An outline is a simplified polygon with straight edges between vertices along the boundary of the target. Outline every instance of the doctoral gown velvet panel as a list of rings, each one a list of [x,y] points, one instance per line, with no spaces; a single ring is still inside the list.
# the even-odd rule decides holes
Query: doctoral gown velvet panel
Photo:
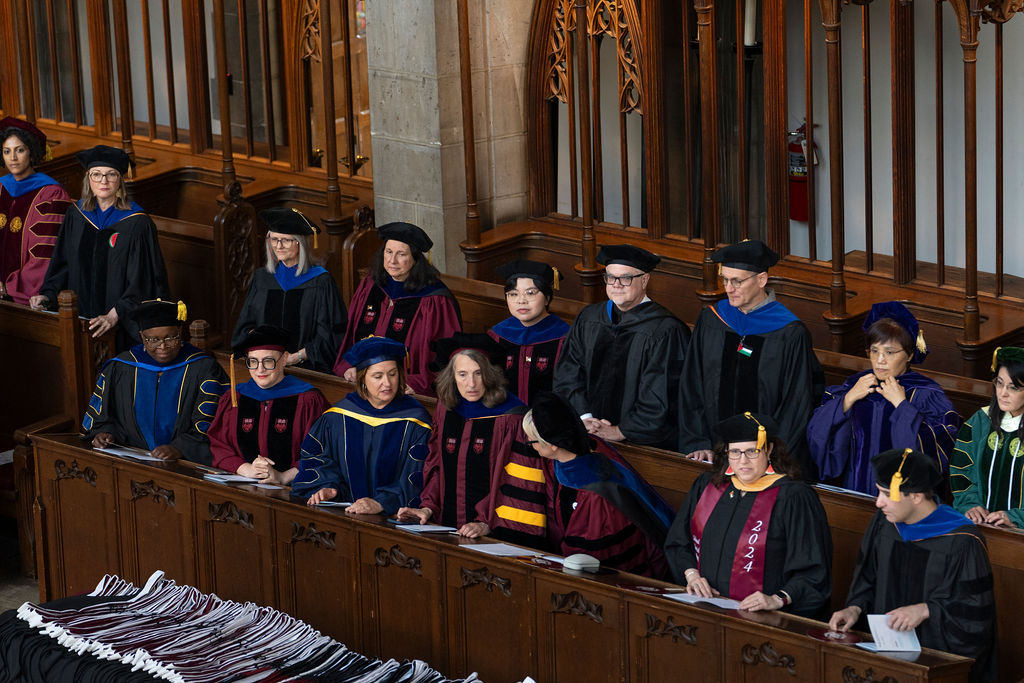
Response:
[[[64,188],[44,174],[36,173],[21,181],[16,181],[9,175],[0,179],[0,282],[4,283],[7,293],[16,303],[27,304],[31,296],[38,293],[46,274],[66,211],[72,203]]]
[[[166,270],[158,242],[156,227],[150,218],[138,208],[117,221],[101,229],[84,214],[76,203],[67,212],[40,292],[54,305],[61,290],[70,289],[77,293],[79,314],[90,318],[107,313],[112,308],[116,309],[119,318],[118,327],[123,331],[118,340],[119,345],[138,342],[138,327],[127,317],[142,301],[170,297]]]
[[[526,327],[514,317],[509,317],[486,332],[502,347],[506,354],[502,370],[508,382],[507,389],[528,405],[532,397],[543,391],[550,391],[553,385],[555,368],[570,327],[556,315],[550,315],[532,326]]]
[[[101,432],[112,433],[115,443],[150,450],[165,443],[177,448],[188,461],[209,465],[212,461],[207,433],[221,396],[228,386],[228,377],[216,359],[187,343],[175,359],[165,364],[156,363],[144,350],[141,344],[108,361],[101,372],[83,420],[84,437],[90,440]]]
[[[668,568],[662,547],[675,512],[622,458],[614,448],[601,440],[595,439],[596,451],[564,463],[552,461],[549,467],[555,490],[549,514],[549,537],[555,549],[564,556],[582,552],[596,557],[603,565],[624,571],[660,579],[668,578]]]
[[[432,355],[429,345],[432,340],[448,337],[462,329],[460,314],[456,300],[449,290],[440,282],[430,285],[419,292],[407,293],[400,289],[393,280],[389,280],[393,289],[402,293],[391,297],[367,275],[360,283],[350,302],[348,323],[344,339],[334,364],[334,373],[341,377],[350,366],[342,356],[353,344],[369,335],[384,336],[403,343],[408,348],[407,371],[407,383],[416,394],[434,396],[433,375],[428,368]]]
[[[232,407],[230,389],[220,397],[216,415],[208,431],[213,466],[235,473],[243,463],[251,463],[261,455],[273,461],[275,469],[282,472],[299,465],[301,444],[314,423],[330,405],[321,392],[310,385],[287,375],[280,384],[291,385],[288,389],[278,386],[263,390],[252,380],[236,387],[237,405]]]
[[[705,307],[698,318],[684,364],[680,385],[680,427],[679,452],[686,453],[713,447],[713,426],[726,418],[747,411],[769,414],[779,427],[778,435],[787,445],[790,454],[802,465],[810,465],[805,438],[807,423],[824,386],[824,376],[813,350],[810,333],[801,322],[795,321],[773,331],[741,336],[724,322],[714,310]],[[741,340],[752,353],[748,356],[739,351]],[[813,479],[813,471],[804,471],[805,478]]]
[[[965,513],[973,507],[980,506],[991,512],[1003,510],[1017,527],[1024,527],[1024,442],[1019,438],[1017,429],[1020,418],[1005,420],[998,430],[994,430],[986,408],[981,408],[961,428],[950,462],[950,486],[954,499],[954,505],[959,512]]]
[[[611,301],[585,307],[573,323],[555,371],[554,390],[568,400],[581,416],[590,412],[595,418],[608,420],[619,427],[626,439],[634,443],[670,448],[675,447],[678,416],[675,401],[678,394],[678,379],[690,335],[689,329],[666,309],[651,300],[623,313],[615,312],[619,322],[613,322]]]
[[[924,602],[928,607],[930,616],[915,629],[922,646],[975,658],[970,680],[996,680],[996,621],[992,573],[983,536],[976,526],[970,523],[943,534],[914,541],[904,541],[895,524],[887,521],[881,511],[877,511],[864,535],[846,604],[861,607],[863,615],[885,613],[898,607]]]
[[[418,507],[423,486],[423,468],[427,453],[427,442],[431,432],[429,414],[414,397],[402,395],[379,410],[355,393],[350,393],[326,412],[316,421],[303,443],[300,470],[292,484],[293,495],[307,498],[324,487],[339,490],[335,500],[353,502],[363,497],[370,497],[382,505],[384,514],[392,515],[401,507]]]
[[[742,601],[747,596],[730,593],[731,576],[741,534],[757,497],[774,488],[778,488],[778,496],[772,509],[765,548],[763,592],[771,595],[783,590],[793,599],[786,612],[822,619],[831,594],[832,540],[825,512],[814,490],[805,484],[784,476],[762,492],[741,492],[730,482],[708,518],[702,534],[699,567],[694,549],[691,525],[700,498],[710,485],[712,474],[708,471],[699,477],[691,488],[669,532],[665,552],[675,580],[682,585],[686,585],[685,570],[696,567],[709,584],[726,596]]]
[[[852,375],[842,384],[827,388],[820,407],[813,414],[807,428],[807,439],[811,454],[822,480],[841,478],[842,487],[870,494],[876,494],[875,479],[870,460],[875,454],[894,448],[913,448],[933,457],[943,472],[947,471],[954,442],[962,420],[938,384],[920,373],[908,371],[897,378],[906,393],[906,400],[896,407],[879,393],[872,393],[855,403],[847,413],[842,410],[845,396],[861,377],[873,371],[869,369]]]
[[[336,356],[343,340],[347,319],[346,308],[334,281],[328,273],[323,272],[288,289],[283,289],[277,278],[264,268],[258,268],[253,274],[249,290],[235,327],[231,342],[233,346],[242,343],[249,331],[261,325],[274,325],[289,331],[288,350],[292,354],[305,347],[308,361],[302,366],[322,372],[330,373]]]

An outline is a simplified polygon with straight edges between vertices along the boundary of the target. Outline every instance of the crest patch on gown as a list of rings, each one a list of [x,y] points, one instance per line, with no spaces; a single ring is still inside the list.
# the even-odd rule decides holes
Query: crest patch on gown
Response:
[[[374,320],[376,316],[376,312],[371,305],[366,307],[363,317],[362,324],[370,324]]]
[[[454,453],[456,449],[457,445],[457,438],[451,437],[446,440],[446,444],[445,446],[446,452],[450,453]]]
[[[276,418],[274,427],[277,432],[282,434],[286,432],[288,428],[288,422],[287,418],[280,417]]]
[[[404,318],[400,318],[396,317],[392,322],[392,328],[394,331],[399,332],[404,328],[406,321]]]
[[[254,418],[247,417],[242,419],[242,430],[247,433],[251,432],[253,428],[254,424]]]
[[[536,367],[539,372],[544,372],[548,367],[549,361],[549,357],[538,357],[536,363]]]
[[[474,453],[479,454],[483,452],[485,447],[485,438],[479,437],[474,439],[473,448]]]

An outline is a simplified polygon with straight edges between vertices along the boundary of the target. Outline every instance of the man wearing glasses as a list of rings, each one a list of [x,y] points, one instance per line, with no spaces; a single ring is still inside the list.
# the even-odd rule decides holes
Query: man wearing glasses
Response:
[[[555,371],[554,390],[568,400],[583,420],[589,433],[608,441],[627,441],[672,449],[676,442],[677,419],[675,400],[678,393],[678,379],[690,334],[687,326],[645,294],[652,272],[661,258],[645,250],[628,244],[602,246],[596,260],[605,266],[604,278],[608,302],[591,305],[582,310],[572,325]]]
[[[167,460],[183,459],[210,465],[211,455],[206,432],[215,414],[219,398],[228,384],[228,377],[214,358],[192,345],[182,341],[181,326],[188,318],[185,303],[157,300],[143,302],[130,315],[141,331],[141,343],[111,359],[101,371],[83,421],[85,436],[97,449],[117,445],[144,449],[156,457]]]
[[[779,256],[760,240],[747,240],[717,250],[712,256],[713,261],[720,264],[721,280],[726,296],[714,306],[703,309],[695,325],[680,381],[679,451],[692,459],[711,462],[713,426],[728,417],[750,411],[769,415],[778,425],[778,435],[786,444],[791,455],[801,466],[807,479],[815,478],[808,454],[805,436],[807,422],[824,388],[824,376],[813,350],[810,332],[784,305],[776,300],[773,290],[767,288],[769,268],[777,263]]]

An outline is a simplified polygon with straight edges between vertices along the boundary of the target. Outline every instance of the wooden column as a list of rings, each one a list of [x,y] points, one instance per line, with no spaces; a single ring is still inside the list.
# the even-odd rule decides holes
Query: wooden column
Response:
[[[21,79],[25,89],[22,110],[29,121],[36,121],[38,113],[36,107],[35,95],[36,91],[34,85],[36,78],[32,71],[32,42],[28,19],[27,0],[14,0],[13,7],[14,19],[17,26],[18,47],[20,54],[20,71]],[[12,85],[17,88],[17,78],[5,78],[4,81],[12,80]]]
[[[340,200],[341,194],[338,176],[338,160],[336,130],[336,118],[334,82],[333,35],[332,31],[331,2],[327,1],[320,4],[321,34],[320,32],[324,106],[324,123],[326,186],[326,204],[327,212],[324,221],[327,232],[335,235],[340,231],[341,215]],[[355,159],[353,154],[349,159],[349,169],[354,172],[355,166]],[[342,5],[348,4],[343,1]]]
[[[916,277],[916,256],[915,159],[914,30],[913,5],[902,0],[890,2],[891,46],[892,158],[893,200],[893,279],[896,284],[907,284]]]
[[[765,160],[767,243],[784,258],[790,252],[790,238],[788,208],[788,124],[786,46],[786,23],[785,0],[763,0],[763,30],[764,54]]]
[[[231,112],[230,99],[226,77],[228,73],[226,50],[226,35],[223,0],[213,0],[215,53],[217,73],[216,80],[218,89],[221,130],[222,172],[222,183],[226,187],[237,181],[233,161],[233,155],[231,125]]]
[[[704,254],[702,272],[702,284],[696,295],[707,304],[715,300],[719,289],[717,267],[710,259],[720,240],[721,218],[719,195],[720,174],[718,160],[719,135],[717,59],[714,20],[715,0],[695,0],[694,6],[697,17],[697,34],[699,63],[701,107],[701,153],[702,159],[701,234],[704,244]]]
[[[640,12],[642,32],[649,39],[641,44],[635,42],[632,47],[638,53],[636,57],[639,65],[645,75],[639,110],[642,116],[644,151],[644,168],[648,169],[646,183],[646,196],[639,196],[640,205],[647,207],[646,212],[648,235],[653,238],[660,238],[669,232],[668,205],[668,165],[666,161],[665,136],[661,131],[665,129],[666,114],[664,80],[663,35],[667,30],[662,24],[658,3],[644,2]],[[628,206],[624,206],[624,225],[629,225]],[[624,173],[623,184],[625,188],[627,181]]]
[[[120,108],[122,148],[130,157],[134,157],[132,139],[134,132],[134,118],[132,96],[132,86],[130,69],[131,59],[128,42],[128,32],[126,0],[116,0],[113,4],[115,40],[115,50],[117,64],[118,84],[118,96]]]
[[[475,146],[475,130],[468,9],[468,0],[458,0],[458,27],[463,135],[466,193],[466,236],[465,247],[477,247],[480,243],[481,227],[478,206],[478,197]],[[479,263],[475,260],[467,261],[467,274],[469,278],[479,279],[480,275]]]
[[[819,0],[826,46],[829,131],[829,173],[831,204],[831,260],[830,309],[825,317],[830,320],[846,319],[846,289],[844,275],[845,253],[843,118],[841,38],[841,0]],[[832,342],[833,350],[840,350],[841,338],[833,333]]]
[[[602,271],[596,264],[597,245],[594,230],[593,191],[593,172],[591,122],[590,78],[589,60],[587,52],[588,34],[587,0],[576,0],[576,23],[573,35],[576,64],[576,79],[578,98],[578,113],[581,169],[579,176],[582,187],[582,200],[581,215],[583,226],[581,245],[581,262],[575,268],[583,284],[583,298],[585,303],[595,303],[604,289],[599,287],[599,275]]]
[[[3,105],[2,109],[5,115],[13,116],[21,112],[21,100],[17,75],[19,67],[18,60],[18,55],[27,49],[27,41],[15,29],[8,33],[8,39],[0,42],[0,72],[10,76],[0,79],[0,99]],[[15,2],[0,3],[0,26],[14,27],[17,23],[16,18],[20,9]]]

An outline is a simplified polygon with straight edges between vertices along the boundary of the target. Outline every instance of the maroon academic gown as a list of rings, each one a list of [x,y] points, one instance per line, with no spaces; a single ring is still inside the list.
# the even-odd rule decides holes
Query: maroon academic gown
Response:
[[[37,294],[45,277],[63,220],[65,212],[72,202],[61,184],[50,184],[14,197],[0,184],[0,278],[4,283],[8,293],[16,303],[27,304],[31,296]]]
[[[545,475],[545,463],[525,443],[527,439],[522,430],[522,420],[527,408],[516,398],[510,395],[505,403],[489,410],[481,402],[469,403],[463,401],[452,411],[438,401],[424,467],[424,485],[420,505],[431,510],[433,522],[458,528],[469,522],[480,521],[488,524],[494,537],[520,544],[542,547],[547,531],[546,502],[550,494],[551,479]]]
[[[420,292],[392,298],[367,275],[361,282],[353,296],[348,311],[349,318],[345,337],[334,365],[334,373],[341,377],[350,366],[343,358],[344,353],[358,341],[370,335],[387,337],[405,344],[408,350],[406,382],[416,394],[433,396],[433,374],[427,369],[431,358],[430,341],[448,337],[462,329],[459,314],[450,291],[441,283],[429,286]]]
[[[231,405],[230,391],[224,393],[220,398],[216,415],[208,431],[213,466],[235,473],[243,463],[252,463],[260,454],[272,460],[275,469],[282,472],[299,465],[301,444],[313,424],[330,406],[320,391],[303,382],[295,382],[295,388],[300,390],[289,395],[280,395],[289,391],[279,386],[295,378],[287,376],[279,385],[263,391],[251,381],[237,387],[237,408]]]

